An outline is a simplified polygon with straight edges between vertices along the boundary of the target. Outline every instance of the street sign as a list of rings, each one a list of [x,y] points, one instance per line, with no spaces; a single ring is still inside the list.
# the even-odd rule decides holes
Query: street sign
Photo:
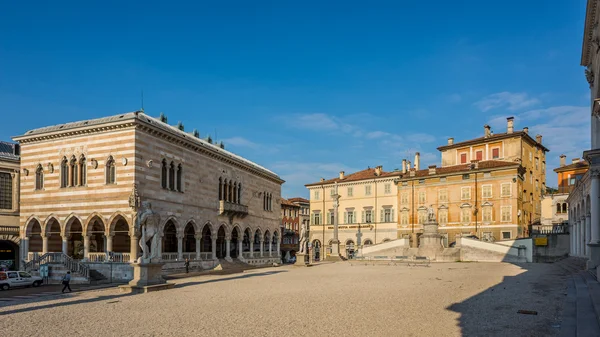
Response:
[[[548,244],[548,238],[546,237],[538,237],[534,238],[534,244],[537,246],[547,246]]]
[[[40,277],[45,278],[43,277],[48,277],[49,272],[47,264],[42,264],[41,266],[40,264],[39,274],[40,272]]]

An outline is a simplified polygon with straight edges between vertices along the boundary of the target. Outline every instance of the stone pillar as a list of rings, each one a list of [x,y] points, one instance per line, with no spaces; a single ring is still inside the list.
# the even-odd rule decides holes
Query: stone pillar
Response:
[[[136,262],[138,258],[138,252],[139,238],[134,234],[130,236],[130,262]]]
[[[260,257],[264,257],[264,242],[262,239],[260,242]]]
[[[252,239],[250,242],[250,258],[253,258],[254,256],[254,242]]]
[[[161,261],[162,259],[162,252],[163,246],[162,248],[163,243],[163,239],[164,235],[163,233],[159,233],[158,236],[158,250],[157,256]]]
[[[83,258],[86,262],[88,259],[89,252],[90,246],[90,237],[89,235],[85,235],[83,236],[84,242],[84,251]]]
[[[200,260],[202,258],[200,257],[201,241],[202,236],[201,234],[197,234],[193,237],[195,238],[196,250],[196,260]]]
[[[272,242],[270,239],[269,244],[269,257],[272,257]]]
[[[225,258],[227,261],[231,261],[230,252],[231,243],[231,239],[230,237],[226,237],[225,239],[226,245],[226,253]]]
[[[48,253],[48,243],[49,235],[44,233],[41,233],[42,239],[42,255]]]
[[[113,240],[114,234],[110,234],[106,236],[106,252],[113,252]]]
[[[583,256],[584,254],[583,255],[584,229],[584,225],[581,220],[581,216],[578,220],[578,256]]]
[[[183,241],[184,235],[180,234],[177,234],[177,244],[178,246],[177,250],[178,256],[178,260],[183,260]]]
[[[280,250],[281,239],[278,239],[276,245],[277,252],[277,256],[280,257],[281,255],[281,248]]]
[[[213,238],[212,241],[212,258],[213,260],[217,260],[216,245],[217,241],[216,238]]]
[[[243,240],[238,237],[238,259],[242,260],[243,258]]]
[[[594,244],[600,244],[600,175],[596,174],[592,174],[591,177],[590,195],[591,211],[590,215],[591,217],[591,235],[590,242]]]
[[[28,261],[29,245],[29,238],[27,237],[23,237],[21,241],[22,249],[22,255],[21,259],[27,261]]]
[[[584,218],[585,226],[585,235],[586,241],[585,239],[584,245],[586,252],[586,256],[590,258],[590,248],[587,244],[591,242],[591,217],[589,212]]]
[[[68,241],[70,236],[63,236],[62,239],[62,253],[66,255],[68,255]]]

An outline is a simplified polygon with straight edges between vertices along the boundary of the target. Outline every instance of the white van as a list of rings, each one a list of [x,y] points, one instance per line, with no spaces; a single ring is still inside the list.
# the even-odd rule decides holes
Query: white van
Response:
[[[33,276],[27,272],[19,271],[0,271],[0,289],[7,290],[12,287],[27,287],[32,286],[36,287],[42,285],[43,282],[41,277]]]

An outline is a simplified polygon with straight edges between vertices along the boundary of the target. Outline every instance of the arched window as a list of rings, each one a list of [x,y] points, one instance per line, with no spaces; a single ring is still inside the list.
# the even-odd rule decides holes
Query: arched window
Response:
[[[78,180],[77,179],[77,173],[78,169],[77,165],[77,161],[75,157],[76,156],[73,156],[70,161],[70,170],[71,172],[69,182],[69,186],[72,187],[76,186]]]
[[[233,182],[231,181],[229,181],[228,188],[228,200],[226,201],[233,202]]]
[[[168,172],[167,174],[168,169],[167,167],[167,163],[165,159],[163,159],[161,165],[161,187],[167,189],[168,187],[167,182],[167,178]]]
[[[66,158],[67,157],[63,157],[60,168],[61,182],[60,186],[63,188],[68,186],[68,180],[69,176],[68,169],[68,162]]]
[[[241,203],[241,190],[242,186],[240,182],[238,185],[238,190],[237,188],[238,195],[237,200],[240,205]]]
[[[182,192],[182,166],[183,165],[179,164],[177,170],[177,191]]]
[[[81,186],[85,186],[87,182],[87,176],[86,178],[87,173],[86,164],[86,159],[84,155],[82,155],[79,160],[79,185]]]
[[[562,210],[561,203],[557,203],[556,206],[556,213],[561,213]]]
[[[44,188],[44,178],[43,167],[40,165],[38,165],[35,175],[35,188],[36,190],[40,190]]]
[[[170,163],[169,172],[169,187],[171,190],[175,190],[175,166],[173,162]]]
[[[228,187],[227,189],[228,183],[226,178],[223,182],[223,189],[222,200],[227,201],[228,199],[228,194],[227,196]]]
[[[234,183],[233,186],[233,196],[232,201],[233,203],[237,203],[237,183]]]
[[[567,213],[567,203],[563,203],[562,206],[563,213]]]
[[[223,182],[221,176],[219,179],[219,188],[218,192],[219,200],[223,200]]]
[[[105,171],[106,179],[106,184],[115,184],[116,182],[116,167],[115,162],[112,156],[110,156],[107,161],[106,164],[106,173]]]
[[[369,239],[368,239],[364,241],[363,245],[366,246],[371,245],[373,244],[371,240]]]

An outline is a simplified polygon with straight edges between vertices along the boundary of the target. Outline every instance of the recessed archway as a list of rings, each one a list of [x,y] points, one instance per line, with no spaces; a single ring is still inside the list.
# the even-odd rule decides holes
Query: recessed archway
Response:
[[[238,258],[239,254],[240,254],[239,249],[239,243],[241,239],[241,234],[239,228],[240,227],[235,226],[232,232],[230,248],[230,254],[231,258]]]
[[[212,252],[212,234],[210,226],[207,224],[203,227],[202,231],[201,246],[201,250],[200,248],[201,253],[208,253]]]
[[[242,242],[242,248],[243,252],[250,252],[250,245],[252,236],[249,228],[246,228],[244,231]]]
[[[260,246],[261,234],[260,229],[257,229],[254,234],[253,242],[253,246],[254,252],[260,252]]]
[[[177,253],[178,249],[177,236],[177,231],[174,221],[170,220],[165,224],[163,232],[164,236],[162,242],[162,252],[167,253]]]
[[[196,234],[193,222],[188,222],[184,230],[183,252],[196,252],[196,245],[195,234]]]
[[[48,252],[62,252],[62,243],[61,228],[59,222],[54,218],[50,218],[47,222],[45,230],[48,242]]]
[[[28,252],[36,254],[41,255],[43,247],[43,241],[41,235],[42,231],[41,224],[37,219],[32,219],[28,224],[26,232],[29,239],[28,244]]]
[[[65,230],[68,240],[67,250],[67,254],[74,259],[82,259],[84,254],[83,229],[82,224],[78,217],[71,217],[67,222]]]
[[[98,252],[105,252],[105,227],[103,221],[99,217],[95,216],[88,224],[87,229],[87,233],[85,234],[89,236],[89,253]]]
[[[129,233],[129,227],[127,221],[121,216],[117,216],[113,221],[114,225],[113,229],[112,234],[114,234],[112,251],[116,253],[130,253],[131,249],[131,239]]]
[[[216,250],[217,258],[221,259],[226,257],[226,246],[225,242],[226,230],[224,225],[221,225],[218,230],[217,235],[216,245],[217,251]]]
[[[313,256],[314,261],[320,261],[321,255],[321,242],[318,240],[314,240],[312,244]]]

